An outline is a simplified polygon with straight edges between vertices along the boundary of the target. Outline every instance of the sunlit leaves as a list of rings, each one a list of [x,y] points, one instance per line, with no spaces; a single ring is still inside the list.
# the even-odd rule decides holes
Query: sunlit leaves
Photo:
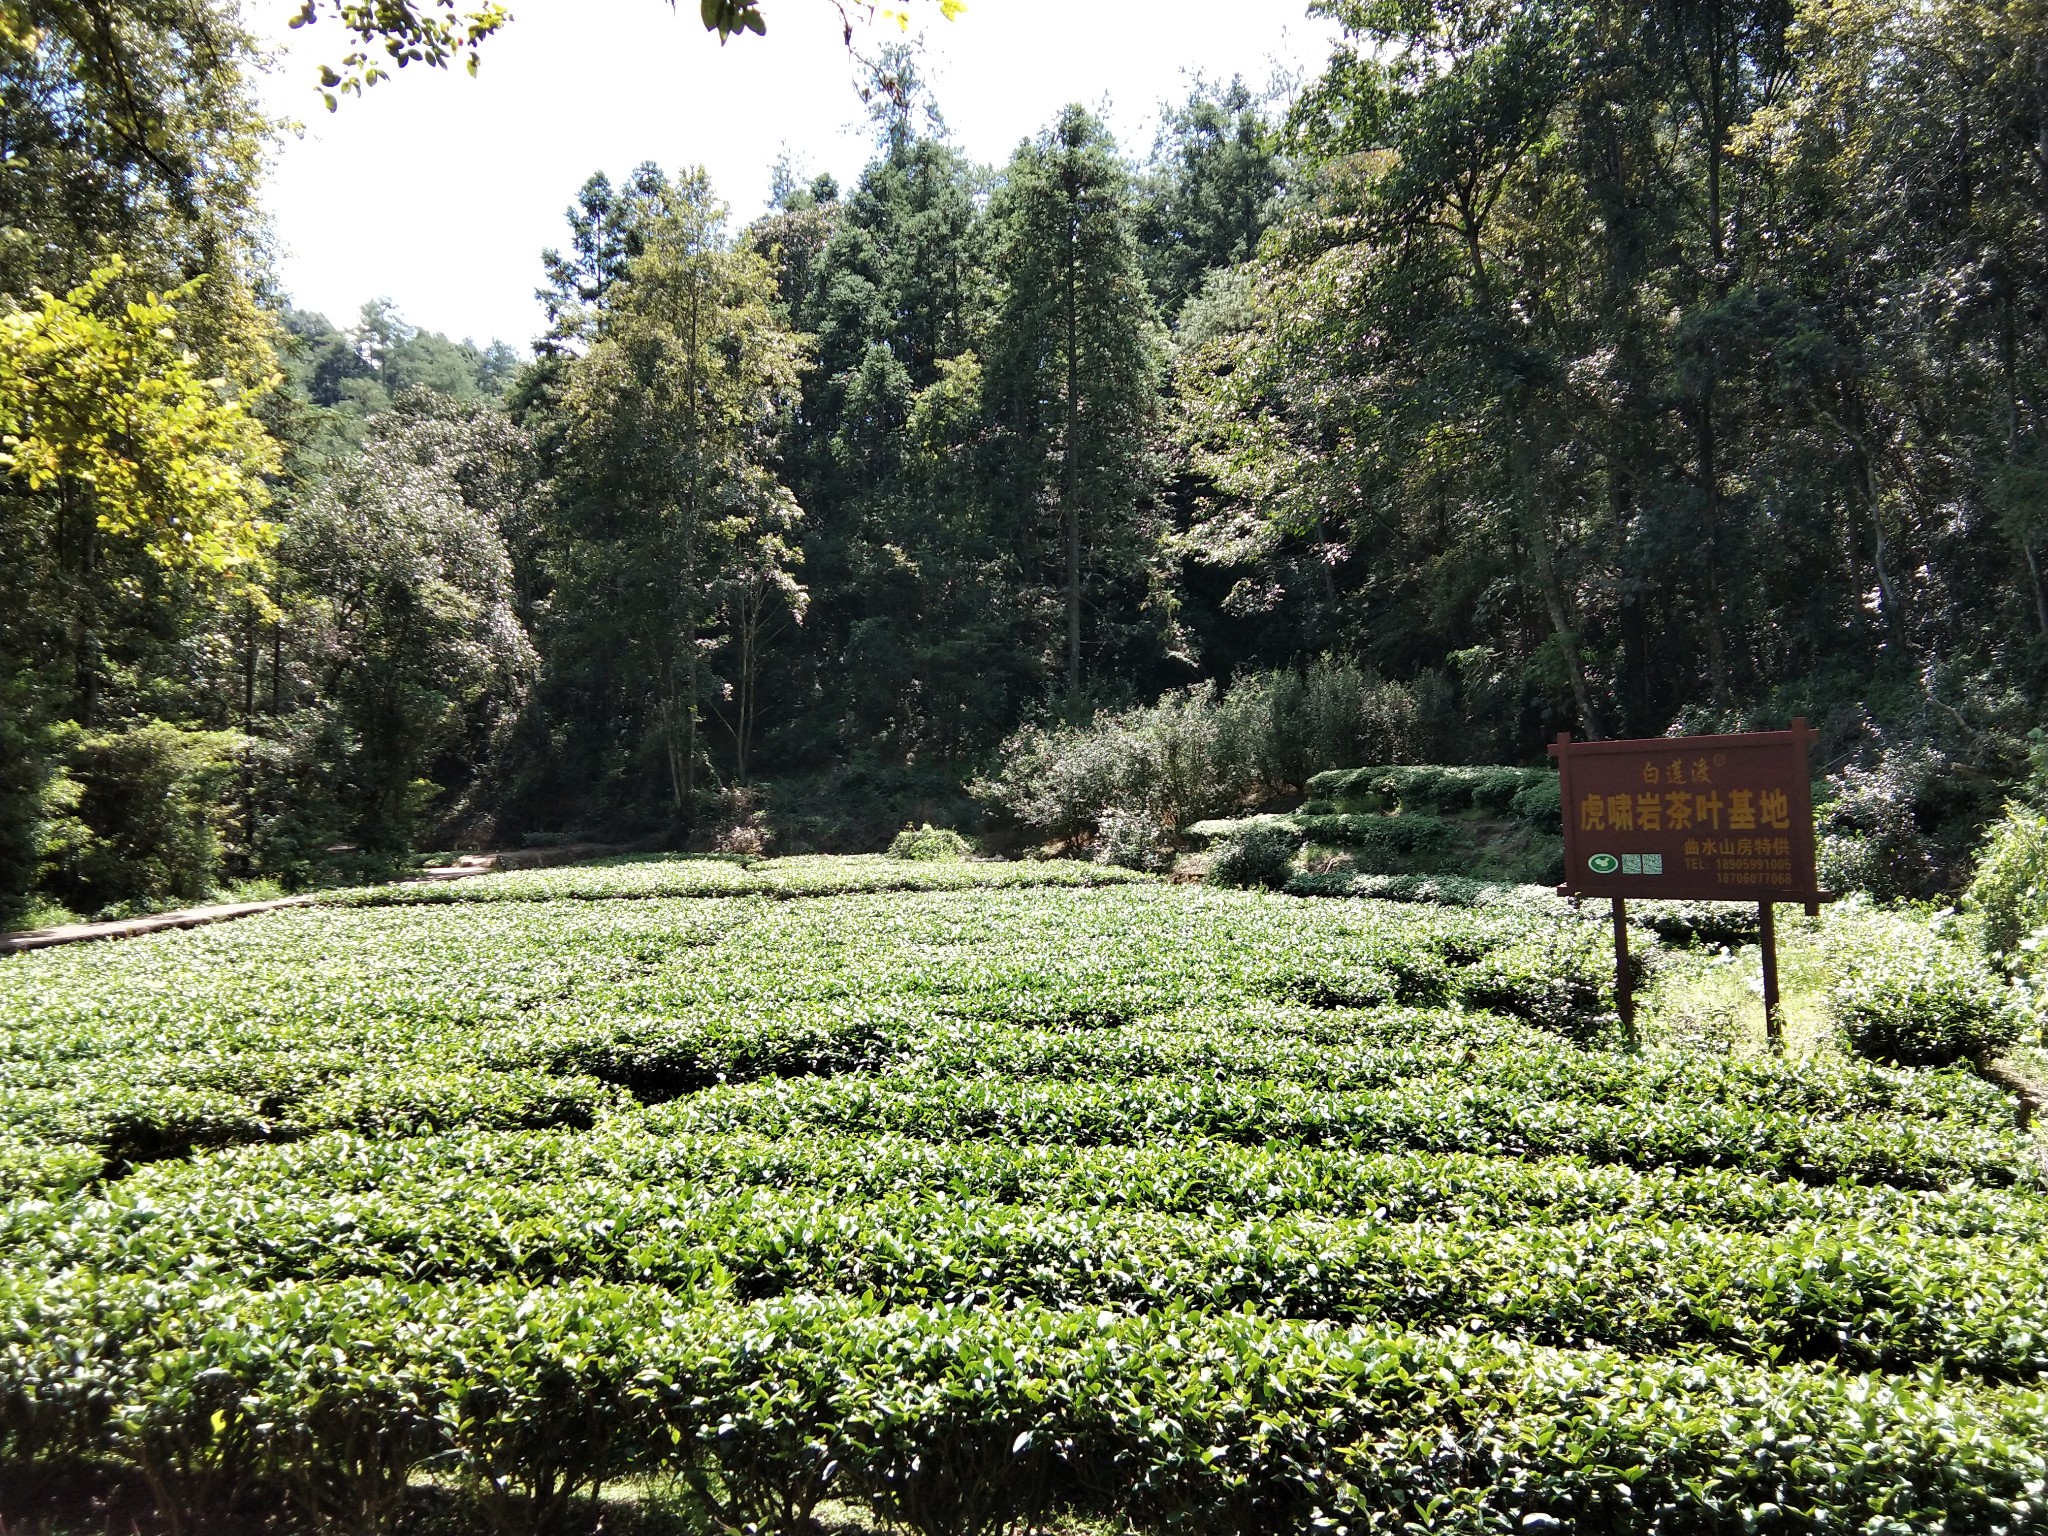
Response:
[[[1598,978],[1598,925],[1536,909],[1457,912],[1164,887],[861,892],[889,874],[992,882],[1042,866],[661,859],[472,880],[449,891],[557,897],[287,913],[90,954],[53,950],[0,968],[0,1453],[52,1465],[81,1445],[148,1473],[166,1513],[207,1530],[237,1488],[349,1530],[390,1530],[430,1476],[444,1515],[492,1530],[560,1529],[597,1482],[664,1482],[711,1521],[797,1533],[821,1497],[863,1504],[920,1536],[961,1536],[1077,1505],[1152,1529],[1295,1531],[1771,1528],[1787,1508],[1816,1528],[2031,1530],[2045,1469],[2043,1177],[2002,1093],[1968,1073],[1890,1070],[1844,1057],[1730,1059],[1585,1047],[1506,1012]]]
[[[304,0],[289,25],[303,29],[330,15],[356,42],[337,67],[322,63],[318,79],[327,109],[336,110],[339,94],[356,94],[388,77],[390,69],[417,63],[444,69],[458,61],[471,76],[478,70],[480,45],[512,18],[509,10],[492,0],[466,11],[459,8],[460,0]]]
[[[116,260],[67,295],[40,294],[33,306],[0,316],[0,470],[16,489],[54,504],[60,496],[86,499],[104,536],[140,547],[160,566],[201,576],[254,579],[272,533],[260,515],[269,498],[264,477],[277,466],[277,450],[243,395],[221,380],[200,376],[196,358],[178,340],[178,306],[197,286],[126,301],[115,296],[126,267]]]

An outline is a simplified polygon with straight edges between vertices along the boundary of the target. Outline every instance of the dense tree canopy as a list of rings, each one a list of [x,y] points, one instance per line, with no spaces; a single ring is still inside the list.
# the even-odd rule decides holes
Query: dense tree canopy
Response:
[[[1319,77],[1283,94],[1199,81],[1136,156],[1081,106],[1058,109],[998,167],[961,153],[909,48],[865,58],[874,152],[850,186],[780,163],[769,209],[735,227],[701,174],[652,164],[586,181],[535,274],[548,323],[531,357],[419,330],[382,303],[340,326],[272,295],[254,199],[266,128],[249,95],[250,40],[217,0],[108,5],[0,4],[0,470],[0,889],[16,904],[111,763],[206,764],[228,864],[305,880],[394,860],[423,838],[600,835],[703,839],[767,795],[812,837],[867,837],[857,805],[959,809],[960,785],[1130,705],[1191,719],[1236,686],[1235,721],[1322,701],[1326,737],[1444,761],[1538,761],[1546,738],[1821,720],[1834,824],[1866,840],[1865,884],[1932,889],[2029,759],[2048,655],[2048,10],[2033,0],[1323,0],[1344,39]],[[465,61],[503,18],[490,7],[319,3],[311,18],[355,40],[332,91],[402,62]],[[1271,793],[1318,766],[1262,747]],[[757,31],[764,9],[705,6],[713,30]]]
[[[554,482],[543,534],[557,703],[589,735],[572,760],[631,806],[655,784],[673,814],[687,818],[701,779],[703,710],[713,696],[732,698],[735,772],[743,773],[751,732],[760,606],[771,593],[793,599],[794,530],[801,514],[769,464],[781,415],[795,396],[804,347],[776,306],[772,272],[763,257],[733,245],[707,179],[698,171],[666,185],[641,234],[641,246],[584,330],[585,350],[559,365],[542,418],[554,449]]]

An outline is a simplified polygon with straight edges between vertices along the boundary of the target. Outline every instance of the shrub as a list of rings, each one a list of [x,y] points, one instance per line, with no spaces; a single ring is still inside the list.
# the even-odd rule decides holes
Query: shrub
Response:
[[[1253,827],[1223,844],[1214,855],[1208,871],[1208,880],[1212,885],[1240,888],[1278,888],[1286,884],[1291,874],[1295,840],[1293,834],[1278,827]]]
[[[1312,775],[1339,764],[1366,761],[1396,761],[1414,754],[1418,714],[1411,691],[1346,662],[1324,658],[1301,670],[1247,675],[1236,681],[1217,706],[1220,757],[1244,777],[1276,792],[1305,784]]]
[[[972,853],[972,847],[962,835],[950,828],[936,828],[928,822],[919,827],[906,827],[891,841],[887,856],[898,860],[922,862],[955,862],[967,859]]]
[[[1138,870],[1161,871],[1170,867],[1174,855],[1170,830],[1145,812],[1109,807],[1100,817],[1093,857],[1096,863]]]
[[[1983,945],[1990,956],[2011,974],[2031,974],[2038,964],[2038,950],[2023,948],[2048,922],[2048,816],[2009,804],[2002,819],[1989,832],[1965,901],[1979,915]]]
[[[1353,850],[1355,862],[1360,872],[1394,874],[1434,868],[1454,853],[1464,839],[1463,829],[1436,816],[1399,814],[1387,816],[1353,815],[1295,818],[1300,831],[1315,842],[1343,846]]]
[[[1475,811],[1494,816],[1512,815],[1541,827],[1555,827],[1561,815],[1556,772],[1546,767],[1424,765],[1404,766],[1382,765],[1318,773],[1308,782],[1311,793],[1334,800],[1339,810],[1365,812],[1396,810],[1403,812],[1449,814]]]
[[[1088,726],[1027,727],[1005,742],[1002,764],[995,776],[969,785],[970,793],[1042,835],[1071,838],[1096,832],[1107,809],[1144,813],[1172,828],[1231,806],[1248,786],[1241,772],[1230,771],[1219,761],[1214,687],[1206,685],[1167,696],[1156,705],[1101,716]]]
[[[68,905],[80,911],[96,911],[124,904],[203,900],[214,887],[221,871],[226,810],[223,801],[243,739],[234,733],[190,731],[154,719],[132,728],[107,732],[74,731],[66,744],[62,812],[52,823],[47,849],[49,889]]]
[[[1869,936],[1878,942],[1854,943],[1829,994],[1830,1010],[1857,1052],[1876,1061],[1908,1066],[1944,1066],[1972,1059],[2011,1043],[2020,1031],[2021,1015],[2011,989],[1967,947],[1942,935],[1899,923],[1902,931]]]
[[[1101,715],[1087,726],[1026,727],[1004,743],[998,770],[968,787],[974,796],[1039,835],[1071,839],[1099,831],[1107,809],[1143,814],[1165,828],[1180,829],[1203,817],[1221,815],[1251,798],[1301,785],[1317,770],[1370,755],[1398,755],[1408,749],[1414,708],[1403,690],[1346,664],[1322,661],[1299,673],[1248,674],[1220,696],[1213,683],[1166,695],[1154,705]]]
[[[1560,781],[1554,773],[1547,772],[1540,778],[1527,781],[1514,793],[1508,805],[1509,814],[1541,830],[1561,832],[1562,817]]]
[[[1930,745],[1911,743],[1879,748],[1869,765],[1851,764],[1829,780],[1816,807],[1819,878],[1824,887],[1840,891],[1862,891],[1881,899],[1931,897],[1955,890],[1963,883],[1968,853],[1990,808],[1983,800],[1988,781]]]
[[[742,857],[766,856],[774,837],[758,791],[748,787],[732,787],[701,796],[699,815],[690,843],[711,852]]]

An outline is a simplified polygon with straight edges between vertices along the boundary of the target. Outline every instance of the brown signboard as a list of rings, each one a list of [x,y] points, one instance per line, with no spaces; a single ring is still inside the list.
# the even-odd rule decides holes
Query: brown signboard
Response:
[[[1814,736],[1802,717],[1788,730],[1710,736],[1588,742],[1562,737],[1549,749],[1559,762],[1566,868],[1563,893],[1577,896],[1798,903],[1817,911],[1818,892],[1807,750]]]

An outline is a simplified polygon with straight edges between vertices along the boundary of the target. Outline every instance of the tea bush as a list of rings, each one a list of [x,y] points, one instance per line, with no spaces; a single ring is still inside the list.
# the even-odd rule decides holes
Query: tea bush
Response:
[[[624,856],[551,869],[510,871],[449,882],[368,886],[324,893],[322,903],[341,906],[447,905],[718,896],[802,897],[894,891],[1096,886],[1144,879],[1141,873],[1073,861],[969,862],[962,860],[906,860],[888,855],[802,856],[755,860],[722,855],[673,854]]]
[[[1286,884],[1291,874],[1296,839],[1285,830],[1271,826],[1252,826],[1236,836],[1224,839],[1211,859],[1207,874],[1209,884],[1231,888],[1277,888]]]
[[[1416,731],[1416,703],[1406,690],[1347,663],[1320,660],[1301,670],[1244,675],[1221,694],[1212,684],[1166,694],[1155,704],[1100,715],[1085,725],[1028,726],[1004,741],[996,770],[969,789],[995,812],[1040,837],[1068,839],[1096,834],[1108,813],[1142,817],[1174,830],[1255,799],[1286,792],[1336,764],[1409,750]]]
[[[889,858],[917,862],[957,862],[969,858],[973,853],[972,845],[958,832],[948,828],[935,828],[928,822],[919,827],[907,827],[892,840],[888,853]]]
[[[1855,939],[1851,963],[1843,966],[1829,993],[1830,1010],[1855,1050],[1878,1061],[1909,1066],[1943,1066],[1977,1059],[2012,1043],[2023,1027],[2023,1014],[2013,990],[1985,966],[1972,949],[1954,937],[1930,932],[1926,925],[1877,917]]]
[[[2000,821],[1989,831],[1966,896],[1966,906],[1979,917],[1983,944],[1990,955],[2014,974],[2031,974],[2038,968],[2038,947],[2025,947],[2048,926],[2048,817],[2020,805],[2009,805]]]
[[[147,1488],[164,1525],[551,1533],[595,1528],[599,1488],[660,1485],[695,1527],[801,1536],[829,1498],[920,1536],[975,1536],[1072,1514],[1142,1530],[1594,1529],[1616,1533],[1768,1527],[1790,1508],[1812,1529],[2037,1529],[2048,1468],[2048,1178],[2003,1093],[1967,1071],[1896,1068],[1844,1054],[1747,1059],[1617,1049],[1604,921],[1542,891],[1453,886],[1403,902],[1171,886],[1104,867],[869,859],[644,859],[367,893],[209,929],[0,961],[0,1476],[76,1486],[83,1511],[110,1476]],[[1874,952],[1905,947],[1894,918],[1851,910],[1842,932]]]
[[[1457,814],[1475,811],[1497,816],[1515,815],[1552,829],[1561,813],[1555,791],[1558,776],[1553,768],[1475,767],[1422,765],[1369,767],[1323,772],[1309,780],[1310,793],[1336,801],[1340,810],[1387,811],[1422,814]]]

